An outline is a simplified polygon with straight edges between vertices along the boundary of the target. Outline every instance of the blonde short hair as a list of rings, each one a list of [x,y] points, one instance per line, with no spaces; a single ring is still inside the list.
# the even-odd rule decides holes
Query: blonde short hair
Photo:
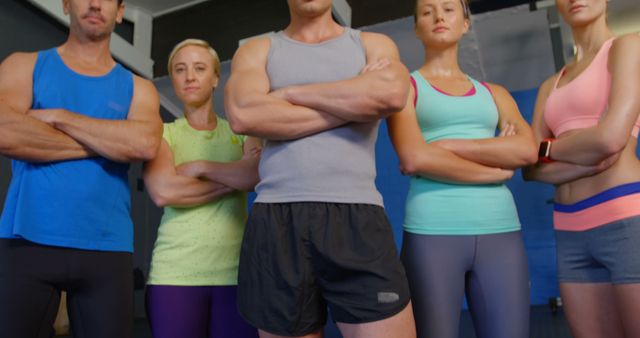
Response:
[[[185,39],[176,45],[173,49],[169,55],[168,64],[168,71],[170,76],[172,76],[172,63],[175,56],[181,49],[187,46],[198,46],[207,49],[213,59],[214,74],[218,77],[220,76],[220,60],[216,51],[212,48],[210,44],[204,40],[198,39]]]

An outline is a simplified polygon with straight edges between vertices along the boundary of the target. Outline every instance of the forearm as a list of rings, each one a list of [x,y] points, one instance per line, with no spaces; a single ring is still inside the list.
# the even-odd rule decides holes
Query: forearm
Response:
[[[145,177],[145,182],[150,196],[156,205],[160,207],[170,206],[175,207],[190,207],[205,204],[217,199],[233,191],[233,189],[216,182],[201,180],[195,178],[185,177],[177,175],[164,175],[161,177]]]
[[[327,113],[291,104],[283,100],[267,95],[262,95],[263,97],[256,98],[230,99],[226,101],[227,116],[234,132],[240,134],[253,136],[265,139],[285,141],[301,138],[338,127],[348,122]]]
[[[0,153],[8,157],[30,162],[51,162],[84,158],[95,156],[95,153],[68,135],[44,123],[24,114],[15,112],[5,105],[0,103],[0,107],[3,111],[0,113],[3,118],[0,122]]]
[[[355,122],[365,122],[378,120],[400,110],[404,107],[408,93],[408,74],[405,67],[398,63],[394,63],[384,69],[361,74],[354,78],[330,83],[321,83],[283,88],[283,98],[291,103],[330,113],[342,119]]]
[[[259,158],[246,158],[241,160],[226,163],[209,161],[197,161],[195,164],[197,169],[196,176],[202,177],[212,181],[218,182],[234,189],[244,191],[252,191],[257,183],[259,182],[258,169]]]
[[[593,166],[598,164],[605,159],[621,151],[625,143],[616,144],[608,140],[611,136],[611,132],[607,133],[601,128],[597,126],[579,130],[567,136],[563,136],[553,141],[550,151],[550,157],[555,160],[587,166]]]
[[[471,161],[462,158],[449,151],[433,146],[426,145],[422,151],[418,150],[407,157],[413,159],[409,161],[401,161],[402,171],[412,175],[416,175],[442,182],[461,184],[482,184],[501,183],[509,179],[514,173],[510,170],[504,170],[499,168],[487,166]]]
[[[160,123],[132,120],[115,120],[97,119],[62,110],[53,121],[53,126],[67,134],[105,158],[120,162],[128,162],[154,159],[161,139],[162,127]]]
[[[570,182],[578,179],[596,174],[600,171],[598,166],[584,166],[571,163],[557,161],[550,163],[540,163],[523,168],[523,176],[525,180],[538,181],[551,184],[558,185]]]
[[[523,136],[515,135],[511,136],[498,137],[483,139],[473,139],[467,140],[459,139],[442,141],[436,144],[446,149],[467,160],[491,167],[514,169],[533,164],[537,161],[536,146],[532,139]]]

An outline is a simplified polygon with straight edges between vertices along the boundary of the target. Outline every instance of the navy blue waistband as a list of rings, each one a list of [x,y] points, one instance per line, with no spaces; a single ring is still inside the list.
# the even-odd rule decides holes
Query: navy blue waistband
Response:
[[[570,213],[580,211],[594,206],[617,198],[637,193],[640,193],[640,182],[634,182],[614,187],[599,193],[586,199],[580,201],[573,204],[564,204],[554,203],[554,211]]]

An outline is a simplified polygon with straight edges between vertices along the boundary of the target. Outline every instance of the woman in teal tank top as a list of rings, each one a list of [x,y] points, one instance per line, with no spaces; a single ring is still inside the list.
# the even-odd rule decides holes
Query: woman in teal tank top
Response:
[[[157,157],[145,165],[144,177],[150,196],[157,205],[165,208],[153,251],[147,289],[147,313],[154,338],[181,338],[226,337],[257,338],[257,330],[246,323],[240,316],[236,308],[237,274],[241,241],[247,214],[247,192],[253,189],[258,180],[257,168],[261,146],[260,140],[233,134],[228,123],[213,112],[212,94],[218,83],[220,64],[216,53],[205,41],[189,39],[177,44],[169,58],[169,71],[176,94],[184,104],[184,117],[165,125],[163,139]]]
[[[521,116],[511,95],[503,87],[478,82],[464,73],[458,66],[458,41],[469,28],[470,22],[468,5],[462,1],[432,0],[418,0],[416,6],[416,33],[425,46],[426,58],[424,65],[412,74],[412,89],[405,109],[389,118],[389,130],[404,173],[411,176],[409,193],[407,197],[402,256],[408,275],[419,337],[458,338],[458,326],[463,297],[466,293],[477,336],[481,338],[528,338],[529,297],[527,265],[517,212],[512,196],[504,182],[511,178],[515,169],[533,163],[537,160],[535,143],[530,128]],[[498,125],[501,131],[495,136]]]

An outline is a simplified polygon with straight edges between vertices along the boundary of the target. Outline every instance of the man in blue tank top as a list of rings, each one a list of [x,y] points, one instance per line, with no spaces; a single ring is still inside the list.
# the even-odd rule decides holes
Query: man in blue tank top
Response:
[[[0,220],[0,330],[2,337],[51,337],[62,289],[68,293],[68,308],[73,336],[81,338],[124,338],[132,336],[133,283],[132,276],[133,227],[129,214],[130,198],[127,176],[128,162],[152,159],[155,155],[162,133],[157,91],[150,82],[134,75],[114,61],[109,51],[110,37],[116,23],[121,22],[124,12],[123,0],[63,0],[64,12],[70,16],[70,31],[67,41],[59,47],[36,53],[14,53],[2,62],[0,70],[0,154],[12,158],[12,178]]]
[[[384,212],[381,196],[375,186],[375,149],[379,120],[403,108],[408,94],[409,74],[399,60],[397,48],[389,38],[379,34],[359,32],[332,21],[332,0],[288,0],[292,22],[281,32],[250,41],[240,47],[233,60],[231,75],[225,90],[226,113],[234,132],[261,137],[266,140],[260,163],[260,182],[256,188],[257,196],[246,230],[240,258],[238,308],[248,322],[260,329],[261,337],[321,337],[328,307],[344,338],[416,337],[405,272],[397,256],[391,229]]]

